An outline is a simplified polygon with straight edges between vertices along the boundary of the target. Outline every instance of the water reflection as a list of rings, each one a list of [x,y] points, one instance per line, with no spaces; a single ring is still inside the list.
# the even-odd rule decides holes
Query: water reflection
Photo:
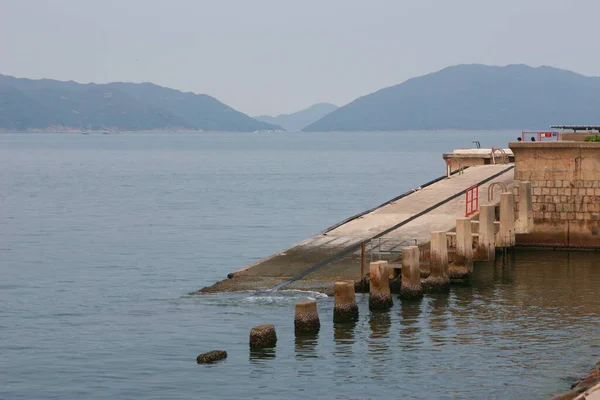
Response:
[[[473,339],[472,334],[472,317],[475,310],[482,303],[478,300],[477,291],[473,286],[463,286],[457,287],[453,290],[453,301],[451,306],[449,309],[454,326],[457,330],[465,333],[454,335],[454,341],[459,344],[467,344],[471,343]]]
[[[388,338],[391,325],[391,320],[390,311],[375,311],[370,313],[369,322],[372,334],[369,337],[372,339],[384,338]]]
[[[316,347],[318,343],[319,333],[314,334],[306,333],[304,334],[297,334],[295,337],[295,349],[296,359],[318,358]]]
[[[251,363],[260,364],[264,362],[276,358],[276,348],[268,348],[264,349],[258,348],[250,348],[249,359]]]
[[[515,278],[516,252],[513,250],[507,251],[497,252],[495,262],[494,260],[496,277],[499,277],[502,284],[511,284],[514,282]]]
[[[249,378],[254,379],[263,379],[265,375],[272,374],[275,368],[273,361],[276,355],[275,348],[262,349],[254,348],[250,348],[249,358],[250,364]]]
[[[369,318],[369,324],[371,332],[368,338],[368,353],[371,358],[370,362],[372,366],[371,371],[371,380],[385,380],[389,373],[387,363],[392,357],[390,353],[390,343],[389,336],[391,325],[391,321],[390,310],[385,311],[371,311]]]
[[[399,333],[403,340],[402,341],[406,350],[412,350],[422,343],[420,336],[421,329],[419,322],[422,312],[422,300],[414,301],[403,301],[401,302],[400,313],[401,317],[400,322],[401,327]]]
[[[313,377],[319,372],[315,370],[314,365],[315,359],[320,358],[317,352],[318,334],[314,334],[306,333],[301,335],[296,335],[295,340],[295,347],[296,369],[298,377]]]
[[[354,343],[355,329],[357,324],[354,320],[353,322],[339,323],[334,323],[333,329],[334,333],[334,342],[339,345],[352,344]]]
[[[427,306],[429,325],[431,331],[430,338],[434,345],[442,345],[452,338],[447,337],[448,333],[447,331],[449,319],[449,311],[448,313],[450,295],[448,294],[440,293],[429,299],[428,308]]]
[[[371,312],[370,314],[369,323],[371,330],[368,341],[369,353],[373,355],[385,354],[389,348],[389,335],[391,324],[391,317],[389,311],[383,311],[379,312]]]

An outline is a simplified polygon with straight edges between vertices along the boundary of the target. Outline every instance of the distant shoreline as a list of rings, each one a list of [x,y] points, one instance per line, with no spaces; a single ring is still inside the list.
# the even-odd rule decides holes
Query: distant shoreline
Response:
[[[165,129],[143,130],[117,130],[113,129],[95,130],[62,129],[50,128],[21,130],[21,131],[10,130],[2,128],[0,133],[13,133],[11,134],[21,133],[25,134],[30,133],[47,133],[100,134],[107,133],[111,134],[140,133],[202,133],[225,132],[254,133],[254,132],[275,133],[292,133],[304,135],[308,134],[321,133],[325,134],[330,133],[377,133],[381,132],[392,133],[454,133],[464,132],[485,133],[514,132],[519,133],[523,130],[517,129],[466,129],[462,130],[458,129],[406,130],[380,131],[360,131],[356,130],[348,131],[301,132],[291,131],[273,131],[269,130],[259,131],[222,131],[183,129]],[[524,129],[528,131],[536,129]]]

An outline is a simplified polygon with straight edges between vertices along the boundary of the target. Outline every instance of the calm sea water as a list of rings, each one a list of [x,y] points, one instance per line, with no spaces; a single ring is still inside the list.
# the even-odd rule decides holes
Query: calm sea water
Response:
[[[301,240],[342,219],[443,174],[441,153],[479,140],[483,147],[502,147],[518,133],[356,133],[296,134],[264,133],[84,135],[76,134],[2,134],[0,140],[0,399],[164,399],[399,398],[542,399],[563,391],[599,359],[600,255],[562,252],[518,253],[503,262],[477,266],[471,286],[453,288],[449,295],[427,296],[416,304],[397,301],[389,313],[369,314],[366,297],[359,296],[360,320],[355,326],[335,326],[331,323],[333,299],[313,293],[283,291],[271,296],[245,293],[193,296],[187,294],[224,278],[226,274]],[[293,304],[309,296],[317,297],[323,327],[317,338],[293,338]],[[273,352],[254,354],[248,350],[249,328],[262,323],[275,323],[280,341]],[[195,364],[196,354],[214,349],[228,350],[228,360],[206,367]]]

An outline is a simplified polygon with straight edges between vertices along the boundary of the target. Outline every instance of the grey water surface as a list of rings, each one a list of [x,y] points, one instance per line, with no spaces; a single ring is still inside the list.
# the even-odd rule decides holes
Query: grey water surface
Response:
[[[197,296],[187,294],[224,278],[227,274],[291,245],[339,221],[443,174],[445,167],[440,153],[480,141],[483,147],[504,147],[518,132],[445,132],[413,133],[331,133],[73,134],[0,134],[0,399],[274,399],[291,398],[374,399],[394,398],[543,399],[564,391],[599,359],[600,255],[594,253],[518,252],[496,262],[477,266],[470,286],[454,287],[449,295],[430,295],[417,302],[396,301],[390,313],[369,314],[367,297],[359,296],[360,319],[356,325],[332,325],[333,299],[317,293],[286,291],[262,294],[248,292]],[[323,328],[317,337],[293,338],[294,303],[309,296],[317,298]],[[248,351],[249,328],[264,323],[275,323],[279,340],[275,350],[257,353]],[[229,359],[211,366],[196,365],[196,355],[214,349],[225,349]]]

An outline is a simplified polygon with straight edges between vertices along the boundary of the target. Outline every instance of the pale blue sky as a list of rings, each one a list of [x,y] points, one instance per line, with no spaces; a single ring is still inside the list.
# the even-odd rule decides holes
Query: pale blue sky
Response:
[[[331,102],[342,105],[362,95],[447,66],[462,63],[551,65],[594,76],[600,75],[600,36],[598,23],[600,0],[368,0],[162,0],[0,0],[0,73],[32,78],[50,78],[82,82],[147,81],[183,90],[209,94],[249,115],[293,112],[317,102]]]

